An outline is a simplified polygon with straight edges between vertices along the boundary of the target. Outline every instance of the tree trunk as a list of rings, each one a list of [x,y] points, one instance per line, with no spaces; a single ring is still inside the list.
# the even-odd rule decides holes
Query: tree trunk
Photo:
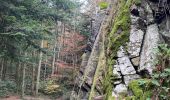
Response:
[[[53,55],[52,67],[52,71],[51,75],[54,75],[55,68],[55,64],[56,54],[56,41],[55,44],[53,52],[54,52]]]
[[[22,95],[21,93],[22,99],[24,97],[25,87],[25,75],[26,63],[24,63],[23,66],[23,70],[22,83]],[[25,55],[26,55],[26,54],[25,53]]]
[[[43,55],[41,51],[40,52],[39,57],[39,61],[37,74],[36,87],[35,95],[37,96],[38,94],[39,85],[40,77],[41,65],[42,59],[42,55]],[[43,39],[41,42],[41,48],[43,48]]]
[[[4,67],[4,59],[2,59],[1,62],[1,72],[0,70],[1,74],[0,72],[0,77],[2,80],[2,76]]]
[[[4,59],[4,63],[2,73],[2,80],[5,80],[6,76],[7,68],[7,59]]]
[[[20,75],[21,63],[19,60],[18,62],[17,66],[18,65],[16,69],[15,78],[17,86],[17,95],[19,93],[20,87]]]
[[[34,92],[35,88],[35,64],[33,64],[32,67],[32,82],[31,89],[32,95],[35,95],[35,90]],[[34,50],[32,54],[33,57],[36,56],[36,52]],[[34,61],[37,62],[37,61],[38,60]]]
[[[45,61],[44,70],[44,74],[43,78],[44,76],[44,82],[46,78],[47,65],[48,61],[48,56],[46,54]]]
[[[33,64],[32,69],[32,83],[31,90],[33,95],[35,95],[34,89],[35,87],[35,66]]]

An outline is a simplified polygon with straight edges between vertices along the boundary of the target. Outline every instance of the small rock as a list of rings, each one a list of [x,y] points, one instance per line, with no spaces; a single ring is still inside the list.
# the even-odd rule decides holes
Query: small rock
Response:
[[[120,84],[116,86],[114,90],[115,93],[118,94],[123,93],[127,93],[127,88],[124,84]]]
[[[122,45],[117,53],[117,56],[120,58],[125,56],[125,52],[123,48],[123,47]]]
[[[120,69],[122,75],[135,74],[136,72],[132,64],[131,63],[130,58],[129,60],[128,56],[124,56],[126,57],[118,58],[119,65],[118,66]]]
[[[118,85],[118,84],[122,83],[122,80],[118,80],[114,82],[114,85]]]
[[[116,76],[116,79],[121,79],[121,76],[119,72],[116,72],[118,71],[114,69],[113,71],[113,75]]]
[[[122,75],[124,75],[135,74],[136,72],[133,66],[131,66],[133,65],[129,66],[125,64],[126,65],[121,64],[123,65],[119,65],[121,70]]]
[[[129,83],[129,82],[136,79],[140,78],[141,77],[137,74],[131,74],[133,75],[128,75],[124,76],[124,81],[126,85],[127,87]]]
[[[132,58],[131,60],[134,66],[139,66],[140,62],[140,57],[135,57],[137,58]]]
[[[104,98],[104,96],[96,96],[96,98],[95,96],[93,100],[103,100]]]

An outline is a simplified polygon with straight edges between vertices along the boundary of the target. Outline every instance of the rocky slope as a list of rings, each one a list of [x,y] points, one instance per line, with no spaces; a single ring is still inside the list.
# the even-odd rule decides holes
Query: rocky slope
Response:
[[[130,17],[131,23],[130,27],[129,42],[127,42],[127,49],[125,49],[122,45],[117,53],[116,65],[114,65],[113,72],[114,75],[118,76],[116,81],[114,81],[114,86],[113,93],[114,97],[123,92],[128,92],[128,85],[131,80],[134,80],[144,76],[144,74],[152,74],[152,71],[154,67],[154,62],[156,59],[154,51],[154,49],[158,48],[159,43],[169,43],[168,38],[170,34],[170,30],[169,23],[170,25],[169,16],[169,7],[170,3],[165,0],[158,1],[156,0],[141,0],[139,4],[132,4],[130,7]]]
[[[95,41],[91,51],[86,53],[84,57],[86,63],[82,63],[82,70],[80,71],[81,77],[77,78],[78,88],[78,92],[79,98],[87,99],[91,100],[92,99],[99,98],[95,100],[113,100],[113,98],[121,96],[122,94],[132,96],[133,94],[128,87],[129,87],[129,83],[133,80],[140,79],[151,75],[154,67],[154,62],[156,59],[156,55],[153,50],[156,49],[160,43],[166,43],[170,44],[170,9],[169,11],[170,4],[170,0],[112,0],[111,5],[111,9],[109,9],[109,14],[103,16],[107,16],[104,20],[105,24],[98,25],[102,31],[96,31],[98,35],[95,39]],[[97,53],[93,53],[95,49]],[[80,97],[79,92],[82,92]],[[95,42],[99,44],[95,45]],[[105,64],[101,64],[102,61]]]

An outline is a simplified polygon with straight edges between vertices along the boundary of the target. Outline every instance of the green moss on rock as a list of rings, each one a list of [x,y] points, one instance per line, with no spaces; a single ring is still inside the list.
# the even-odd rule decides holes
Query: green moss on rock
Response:
[[[131,19],[130,18],[130,8],[133,3],[138,4],[140,0],[120,0],[118,11],[115,17],[113,26],[110,33],[108,35],[108,46],[107,46],[109,51],[107,64],[108,66],[107,72],[105,76],[105,80],[103,80],[108,82],[104,82],[104,88],[106,95],[106,100],[113,100],[108,98],[111,98],[113,86],[112,82],[114,77],[113,72],[113,67],[115,60],[113,58],[117,56],[117,51],[119,50],[120,46],[122,46],[126,47],[129,40],[130,30]],[[137,89],[137,94],[140,94],[144,91],[138,90]],[[134,100],[135,97],[131,97],[132,99],[130,100]]]
[[[113,27],[108,37],[109,42],[108,47],[109,50],[112,51],[108,56],[109,56],[107,62],[108,67],[107,70],[105,77],[104,84],[105,89],[104,89],[106,94],[106,98],[104,99],[109,100],[115,100],[113,99],[109,99],[111,98],[115,98],[113,97],[112,97],[113,81],[113,80],[115,77],[113,74],[113,65],[115,64],[115,60],[112,58],[116,56],[118,50],[121,45],[125,45],[126,43],[126,41],[127,43],[129,39],[130,23],[130,13],[129,8],[132,2],[132,0],[126,0],[128,1],[122,0],[121,0],[120,5],[120,9],[115,18]],[[118,32],[118,31],[120,31],[119,35]]]
[[[106,2],[100,2],[99,5],[100,9],[107,9],[107,8],[109,4]]]
[[[108,45],[109,49],[113,52],[110,55],[111,59],[117,55],[117,51],[118,51],[120,46],[122,45],[126,45],[126,41],[127,42],[129,41],[130,25],[130,9],[129,9],[132,3],[132,0],[127,0],[125,3],[125,0],[121,0],[120,7],[120,11],[118,13],[117,17],[115,19],[114,24],[112,30],[109,35],[109,43]]]
[[[108,100],[114,100],[114,97],[112,97],[112,93],[113,85],[112,86],[113,82],[112,83],[113,75],[113,68],[110,66],[114,64],[114,61],[113,61],[109,59],[107,62],[107,63],[109,67],[107,67],[105,75],[103,82],[104,92],[106,95],[105,99]]]

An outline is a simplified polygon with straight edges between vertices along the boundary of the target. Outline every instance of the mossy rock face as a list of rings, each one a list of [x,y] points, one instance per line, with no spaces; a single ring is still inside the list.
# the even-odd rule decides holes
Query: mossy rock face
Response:
[[[117,55],[117,51],[118,51],[120,46],[124,45],[128,42],[129,38],[130,28],[130,8],[129,10],[131,3],[132,5],[132,0],[126,0],[128,1],[122,0],[121,0],[119,5],[120,5],[119,11],[118,11],[116,16],[114,20],[114,24],[112,28],[110,33],[108,34],[108,38],[109,42],[108,47],[109,51],[111,51],[109,55],[108,53],[108,59],[107,63],[108,67],[105,81],[108,81],[104,84],[106,91],[105,90],[106,96],[106,100],[113,100],[115,99],[110,99],[108,98],[112,98],[112,94],[113,84],[112,80],[113,80],[115,76],[113,74],[113,65],[115,64],[115,60],[113,58]],[[121,32],[118,32],[119,31]]]
[[[119,50],[120,46],[124,46],[126,48],[128,40],[129,42],[130,28],[131,22],[130,13],[130,9],[131,5],[135,4],[139,4],[140,3],[139,1],[141,0],[120,0],[118,11],[115,16],[114,23],[110,33],[108,35],[108,54],[108,59],[107,63],[108,67],[107,73],[108,72],[105,78],[106,78],[105,81],[108,81],[104,84],[106,91],[105,89],[106,96],[106,100],[109,100],[110,96],[111,97],[113,85],[112,83],[113,75],[114,77],[112,70],[113,72],[113,66],[115,62],[115,60],[113,58],[117,56],[117,51]],[[144,91],[138,90],[137,94],[140,94]],[[102,2],[100,5],[99,3],[100,8],[104,7]],[[131,100],[135,100],[133,96]],[[104,4],[106,8],[106,6],[108,4]]]
[[[107,8],[109,4],[106,2],[100,2],[99,5],[100,9],[107,9]]]
[[[150,98],[152,93],[151,94],[152,88],[152,84],[150,79],[137,79],[139,80],[134,80],[130,82],[128,88],[129,86],[130,91],[131,89],[134,95],[135,99],[140,100],[147,100],[145,99]]]

